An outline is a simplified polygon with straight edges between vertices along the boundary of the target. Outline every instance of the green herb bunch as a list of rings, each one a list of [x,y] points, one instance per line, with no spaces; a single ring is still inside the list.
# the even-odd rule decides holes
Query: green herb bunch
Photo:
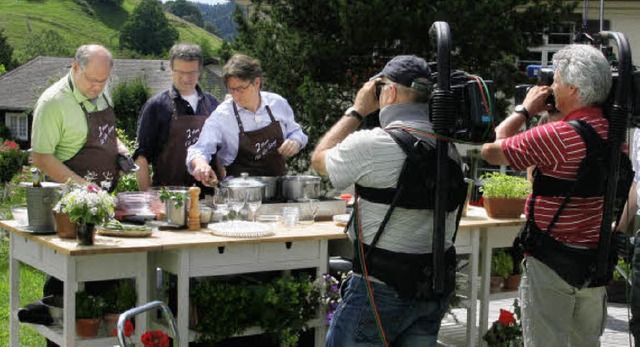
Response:
[[[482,182],[481,190],[482,190],[483,197],[496,198],[526,198],[531,192],[531,184],[525,177],[507,175],[502,173],[492,172],[493,173],[488,173],[481,176]]]
[[[104,300],[100,297],[91,295],[83,291],[76,293],[76,319],[87,319],[98,318],[102,316],[104,308]]]
[[[172,201],[175,207],[181,207],[184,203],[189,197],[188,192],[171,191],[165,187],[162,187],[160,191],[160,198],[161,202]]]
[[[491,273],[493,276],[508,277],[513,271],[513,262],[511,257],[508,253],[501,249],[493,251],[491,267]]]

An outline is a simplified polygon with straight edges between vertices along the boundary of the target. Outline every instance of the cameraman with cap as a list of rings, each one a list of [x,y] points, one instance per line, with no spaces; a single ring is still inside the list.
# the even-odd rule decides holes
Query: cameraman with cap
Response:
[[[606,140],[609,124],[601,106],[606,100],[612,85],[611,69],[605,56],[597,49],[588,45],[575,44],[564,47],[552,57],[555,68],[554,81],[551,86],[535,86],[527,95],[522,105],[516,106],[515,112],[496,128],[497,141],[482,146],[482,157],[493,165],[506,164],[521,172],[531,165],[536,166],[532,193],[527,200],[526,209],[527,222],[519,237],[525,253],[519,296],[521,300],[524,346],[599,346],[606,319],[606,282],[595,279],[591,270],[595,265],[603,212],[604,196],[594,195],[576,196],[572,189],[578,179],[580,165],[587,153],[587,145],[576,129],[592,128],[599,137]],[[560,119],[517,133],[530,116],[551,109],[545,101],[550,93],[554,93],[557,110],[564,116]],[[576,127],[568,122],[575,120],[585,122]],[[571,198],[565,199],[567,192]]]
[[[461,201],[457,199],[446,215],[445,254],[447,269],[444,293],[435,294],[431,289],[433,218],[434,191],[420,190],[427,176],[434,184],[436,167],[435,161],[421,160],[420,182],[409,182],[406,189],[417,193],[421,201],[404,199],[400,183],[412,169],[405,170],[405,141],[397,139],[403,137],[413,144],[424,145],[433,155],[436,141],[429,118],[428,105],[432,85],[430,68],[422,58],[405,55],[396,57],[389,61],[381,72],[372,78],[358,91],[353,105],[319,142],[312,156],[312,167],[323,175],[327,175],[336,189],[340,191],[355,183],[357,199],[351,219],[347,226],[349,238],[353,241],[355,257],[352,276],[346,282],[341,301],[332,318],[327,336],[326,346],[435,346],[442,318],[448,307],[455,280],[455,251],[452,240],[456,226],[456,213]],[[365,117],[380,108],[380,127],[356,131]],[[459,155],[454,145],[450,143],[448,162],[459,176],[464,191]]]

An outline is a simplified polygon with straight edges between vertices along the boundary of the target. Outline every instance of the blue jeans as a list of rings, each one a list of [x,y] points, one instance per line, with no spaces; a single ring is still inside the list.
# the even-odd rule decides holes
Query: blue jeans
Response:
[[[376,307],[382,323],[382,327],[389,346],[436,346],[438,334],[442,319],[448,308],[451,294],[443,298],[424,300],[400,298],[394,289],[384,284],[377,282],[371,282]],[[367,287],[364,278],[358,275],[353,275],[347,282],[342,300],[332,318],[328,332],[325,346],[337,347],[382,346],[383,344],[370,301],[367,294]]]

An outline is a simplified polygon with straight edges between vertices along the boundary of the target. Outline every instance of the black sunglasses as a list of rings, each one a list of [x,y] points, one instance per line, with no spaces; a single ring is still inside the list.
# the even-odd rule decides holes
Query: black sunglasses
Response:
[[[375,96],[376,100],[379,100],[380,96],[383,86],[384,86],[390,83],[388,83],[380,81],[376,81],[378,82],[375,82]]]

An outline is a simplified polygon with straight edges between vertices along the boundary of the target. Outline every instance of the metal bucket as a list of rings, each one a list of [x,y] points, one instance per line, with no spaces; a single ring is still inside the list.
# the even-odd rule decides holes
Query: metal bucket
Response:
[[[26,186],[26,192],[29,229],[33,230],[42,231],[54,230],[54,219],[52,210],[58,201],[60,197],[59,187],[38,187]]]
[[[165,202],[166,217],[166,221],[177,226],[185,226],[186,224],[187,205],[190,201],[188,199],[183,202],[180,206],[176,206],[175,202],[170,199]]]

